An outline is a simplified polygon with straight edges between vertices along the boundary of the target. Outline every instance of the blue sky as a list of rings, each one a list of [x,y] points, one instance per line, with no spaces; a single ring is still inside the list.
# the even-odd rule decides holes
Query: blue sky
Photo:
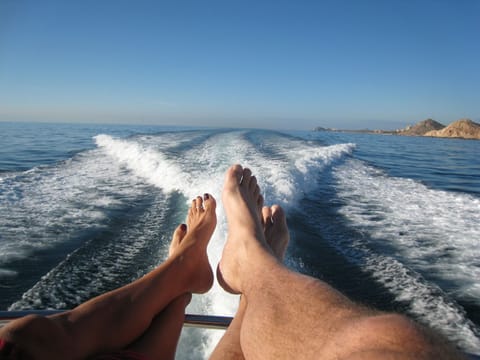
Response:
[[[20,121],[105,122],[308,129],[317,126],[348,128],[396,128],[431,117],[446,124],[463,117],[480,121],[480,0],[423,0],[247,1],[234,0],[212,1],[156,1],[94,0],[72,1],[0,0],[0,121]]]

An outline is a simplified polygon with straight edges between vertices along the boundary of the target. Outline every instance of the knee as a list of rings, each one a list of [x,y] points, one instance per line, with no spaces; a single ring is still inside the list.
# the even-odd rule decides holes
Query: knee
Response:
[[[37,315],[28,315],[11,322],[5,327],[5,331],[10,340],[17,342],[23,339],[27,338],[31,339],[44,336],[47,332],[46,328],[48,328],[49,324],[49,320],[41,316]]]
[[[34,315],[28,315],[6,325],[1,331],[0,336],[1,338],[14,344],[20,351],[30,354],[35,355],[35,358],[59,358],[64,352],[63,347],[69,343],[68,339],[61,327],[53,320],[42,316]]]
[[[363,338],[364,344],[370,344],[372,349],[382,349],[386,351],[392,351],[401,354],[414,354],[418,358],[433,358],[446,359],[455,358],[456,351],[441,335],[437,334],[432,330],[426,328],[407,317],[397,314],[382,314],[361,319],[357,330],[363,334]]]

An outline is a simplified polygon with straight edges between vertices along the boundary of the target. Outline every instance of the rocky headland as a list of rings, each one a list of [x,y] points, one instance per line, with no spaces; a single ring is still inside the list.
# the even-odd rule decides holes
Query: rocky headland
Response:
[[[426,119],[414,125],[410,125],[403,129],[391,130],[370,130],[366,129],[360,130],[343,130],[318,127],[313,130],[316,131],[328,131],[345,132],[366,133],[370,133],[391,135],[412,136],[440,137],[445,138],[474,139],[480,140],[480,124],[477,123],[469,119],[460,119],[446,126],[432,119]]]
[[[396,133],[399,135],[414,136],[422,136],[430,132],[440,130],[446,127],[442,124],[432,119],[427,119],[412,126],[408,126],[404,129],[398,130]]]
[[[460,119],[449,125],[441,129],[428,131],[422,136],[439,137],[457,138],[468,139],[480,139],[480,124],[476,123],[469,119]]]

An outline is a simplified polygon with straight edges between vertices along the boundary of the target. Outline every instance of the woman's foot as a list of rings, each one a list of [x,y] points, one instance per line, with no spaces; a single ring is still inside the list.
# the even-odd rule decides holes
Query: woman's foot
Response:
[[[264,227],[262,223],[262,211],[263,201],[257,181],[248,168],[243,168],[239,165],[234,165],[227,170],[222,197],[228,224],[228,236],[217,271],[217,277],[220,285],[227,291],[233,293],[243,293],[243,282],[242,275],[246,274],[249,270],[253,270],[252,266],[256,266],[255,261],[259,256],[272,255],[264,235]]]
[[[194,199],[187,215],[186,224],[179,225],[174,232],[169,250],[169,258],[175,261],[181,261],[190,275],[188,278],[188,291],[195,293],[204,293],[210,289],[213,283],[213,273],[208,260],[207,251],[207,246],[216,226],[216,202],[212,195],[206,194],[202,197],[199,196]]]

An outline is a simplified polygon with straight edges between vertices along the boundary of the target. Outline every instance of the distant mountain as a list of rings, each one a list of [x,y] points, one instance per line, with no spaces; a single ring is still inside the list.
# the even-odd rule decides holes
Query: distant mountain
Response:
[[[425,136],[440,137],[460,138],[469,139],[480,139],[480,124],[476,123],[469,119],[461,119],[456,121],[444,128],[439,130],[433,130],[428,132],[424,134]]]
[[[343,130],[319,127],[314,128],[313,131],[327,131],[342,132],[365,133],[392,135],[417,136],[442,137],[472,139],[480,139],[480,124],[476,123],[469,119],[461,119],[450,124],[451,125],[446,126],[432,119],[427,119],[412,126],[408,126],[404,129],[390,130]]]
[[[432,119],[427,119],[420,122],[413,126],[410,126],[397,132],[398,135],[419,136],[422,136],[429,132],[433,131],[437,131],[446,127],[442,124]]]

